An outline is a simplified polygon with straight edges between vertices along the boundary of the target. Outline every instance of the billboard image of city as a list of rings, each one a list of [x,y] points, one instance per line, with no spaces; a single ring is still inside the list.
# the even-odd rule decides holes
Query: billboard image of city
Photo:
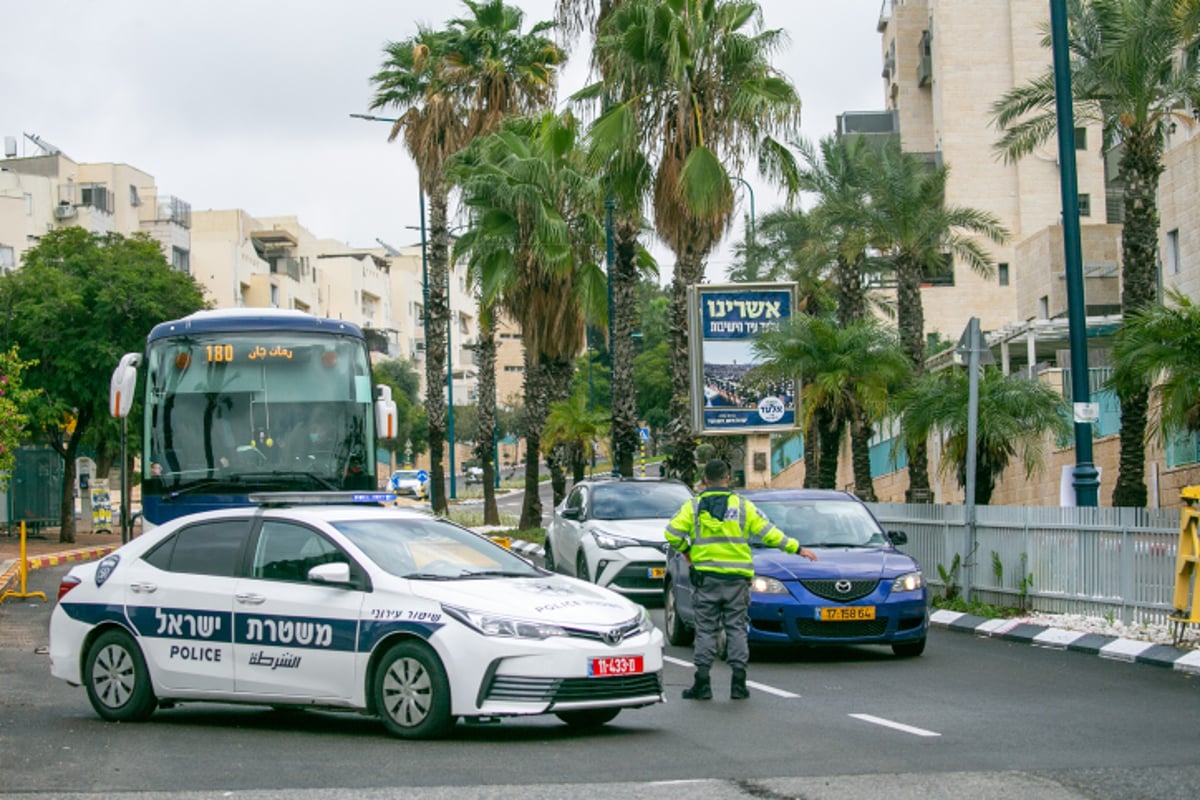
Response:
[[[753,371],[758,364],[753,351],[753,341],[764,332],[777,328],[791,316],[795,286],[791,284],[752,284],[728,286],[700,286],[694,291],[693,320],[701,336],[693,338],[693,361],[695,422],[698,434],[741,433],[749,431],[777,431],[794,427],[796,404],[795,382],[757,379]]]

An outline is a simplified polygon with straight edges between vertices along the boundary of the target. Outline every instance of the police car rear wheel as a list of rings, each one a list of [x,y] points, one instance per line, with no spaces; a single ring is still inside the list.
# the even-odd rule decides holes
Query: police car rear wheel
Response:
[[[613,720],[620,712],[620,708],[604,708],[559,712],[555,715],[563,722],[572,728],[587,729],[599,727]]]
[[[670,644],[678,646],[690,645],[694,639],[694,630],[684,624],[678,613],[674,585],[668,582],[664,594],[664,615],[667,638]]]
[[[416,642],[403,642],[392,647],[384,656],[379,665],[374,682],[376,706],[387,729],[396,736],[413,739],[436,738],[444,735],[453,727],[454,719],[450,713],[450,690],[448,680],[437,656],[426,645]]]
[[[157,701],[152,690],[150,678],[139,648],[133,639],[124,631],[110,630],[100,635],[92,644],[85,659],[84,680],[90,702],[98,715],[107,721],[139,721],[147,719],[157,707]]]

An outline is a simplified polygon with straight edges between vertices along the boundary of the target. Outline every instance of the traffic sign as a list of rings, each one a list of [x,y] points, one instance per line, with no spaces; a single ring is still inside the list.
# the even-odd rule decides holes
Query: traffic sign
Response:
[[[428,481],[428,473],[422,469],[417,471],[417,479],[422,482]]]
[[[650,437],[649,429],[645,427],[638,428],[638,434],[641,441],[648,441]]]

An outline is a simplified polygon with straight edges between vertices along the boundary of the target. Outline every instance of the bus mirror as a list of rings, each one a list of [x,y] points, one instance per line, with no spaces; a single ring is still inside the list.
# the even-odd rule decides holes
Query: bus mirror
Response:
[[[392,399],[391,388],[387,386],[377,386],[377,398],[375,402],[376,426],[377,436],[382,439],[394,439],[397,434],[397,411],[396,404]]]
[[[137,375],[137,368],[141,362],[142,356],[138,353],[128,353],[123,355],[110,380],[110,390],[109,407],[111,415],[115,418],[126,418],[130,411],[136,389]]]

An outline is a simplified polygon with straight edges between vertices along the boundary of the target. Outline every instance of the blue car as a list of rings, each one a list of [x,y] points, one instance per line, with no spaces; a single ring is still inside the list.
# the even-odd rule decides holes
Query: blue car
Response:
[[[749,640],[752,646],[775,645],[824,646],[858,644],[889,644],[898,657],[916,657],[924,652],[928,622],[927,589],[918,563],[895,547],[908,541],[904,532],[885,532],[866,506],[853,495],[839,490],[746,490],[738,493],[752,501],[776,526],[818,555],[816,561],[756,544],[749,616]],[[688,562],[679,552],[671,551],[664,583],[664,606],[667,637],[672,645],[689,645],[694,637],[694,612]]]

